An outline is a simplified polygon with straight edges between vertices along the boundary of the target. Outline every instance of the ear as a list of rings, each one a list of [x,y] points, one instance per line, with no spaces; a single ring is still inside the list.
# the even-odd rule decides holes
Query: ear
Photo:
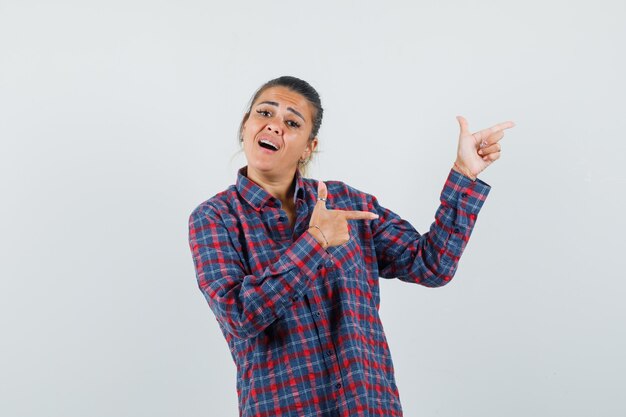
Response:
[[[245,113],[240,123],[239,132],[240,137],[239,138],[240,142],[243,142],[243,132],[245,129],[246,123],[249,117],[250,112],[246,112],[248,113]]]
[[[245,126],[250,114],[248,111],[247,113],[245,113],[240,124],[240,126],[242,130],[245,129]]]
[[[305,159],[309,158],[318,146],[318,138],[316,137],[309,141],[302,156],[304,160]]]

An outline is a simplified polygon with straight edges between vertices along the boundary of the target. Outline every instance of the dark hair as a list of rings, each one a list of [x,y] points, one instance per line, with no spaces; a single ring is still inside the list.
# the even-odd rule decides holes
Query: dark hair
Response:
[[[309,140],[315,138],[320,128],[323,115],[323,110],[319,95],[315,89],[307,82],[298,78],[291,76],[282,76],[271,80],[262,85],[256,92],[248,105],[248,109],[243,118],[239,128],[239,140],[242,140],[243,125],[247,120],[250,114],[252,105],[265,90],[269,88],[279,86],[287,88],[301,95],[314,107],[315,111],[313,118],[313,125]]]

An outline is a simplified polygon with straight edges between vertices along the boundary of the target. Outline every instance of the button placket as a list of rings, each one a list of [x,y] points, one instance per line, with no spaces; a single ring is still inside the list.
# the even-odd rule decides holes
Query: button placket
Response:
[[[312,312],[315,325],[318,329],[318,340],[320,345],[323,362],[328,371],[330,379],[329,383],[334,380],[330,386],[335,388],[335,394],[332,396],[336,399],[342,394],[339,390],[342,385],[343,372],[336,353],[335,353],[333,341],[327,337],[327,332],[325,331],[323,310],[316,310]],[[313,303],[309,308],[315,307],[320,308]]]

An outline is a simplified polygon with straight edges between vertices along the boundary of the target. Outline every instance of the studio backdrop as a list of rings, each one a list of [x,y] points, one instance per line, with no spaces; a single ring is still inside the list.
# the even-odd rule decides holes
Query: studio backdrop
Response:
[[[562,1],[334,2],[90,1],[0,1],[0,415],[8,417],[237,416],[236,369],[218,323],[198,287],[188,243],[188,217],[197,205],[234,183],[245,159],[238,146],[237,129],[252,93],[266,80],[288,74],[309,81],[319,91],[325,111],[318,152],[308,175],[320,180],[340,180],[374,196],[425,234],[433,221],[443,183],[456,157],[459,127],[455,117],[463,114],[473,132],[510,119],[516,123],[502,141],[502,156],[478,177],[492,187],[452,282],[435,290],[394,279],[382,280],[380,313],[394,361],[397,382],[405,416],[487,417],[504,416],[625,416],[626,406],[620,393],[626,383],[624,236],[625,145],[624,130],[626,7],[622,1],[568,2]]]

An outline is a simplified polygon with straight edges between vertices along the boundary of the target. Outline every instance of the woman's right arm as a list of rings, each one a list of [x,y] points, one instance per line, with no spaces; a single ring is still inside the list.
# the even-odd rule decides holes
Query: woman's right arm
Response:
[[[297,298],[303,294],[316,277],[324,259],[325,250],[310,233],[304,232],[280,257],[277,262],[266,267],[261,275],[247,274],[240,255],[232,243],[231,236],[218,211],[208,204],[203,204],[194,210],[189,218],[189,245],[192,253],[198,285],[220,324],[230,333],[237,338],[246,339],[254,337],[282,315]]]

